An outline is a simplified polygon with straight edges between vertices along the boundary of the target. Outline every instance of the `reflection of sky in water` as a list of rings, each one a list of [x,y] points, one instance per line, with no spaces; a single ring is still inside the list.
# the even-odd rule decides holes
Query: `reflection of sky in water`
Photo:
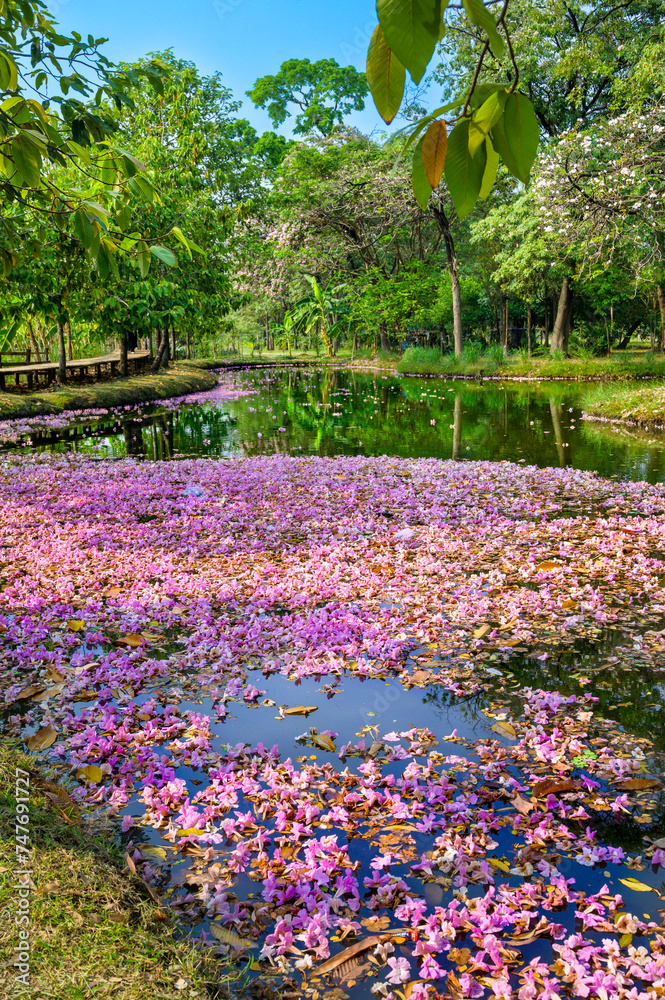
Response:
[[[574,384],[475,383],[358,373],[342,369],[279,369],[228,371],[223,377],[232,387],[229,399],[223,387],[197,396],[195,402],[124,411],[88,425],[79,422],[60,432],[36,428],[30,442],[39,449],[76,450],[101,457],[143,456],[150,459],[204,456],[228,458],[245,454],[393,454],[401,456],[515,461],[544,466],[570,465],[611,475],[654,482],[665,480],[665,436],[647,435],[631,428],[616,429],[582,420],[580,401],[585,390]],[[237,388],[252,392],[238,397]],[[26,449],[26,438],[21,439],[21,451]]]

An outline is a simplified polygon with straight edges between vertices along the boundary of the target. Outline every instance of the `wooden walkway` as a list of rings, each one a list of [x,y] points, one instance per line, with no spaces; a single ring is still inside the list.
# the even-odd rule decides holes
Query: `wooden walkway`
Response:
[[[6,389],[6,377],[13,377],[13,384],[17,387],[21,386],[21,378],[25,378],[27,388],[31,389],[39,385],[41,377],[47,386],[53,383],[58,373],[58,362],[36,362],[22,365],[0,367],[0,389]],[[99,381],[106,373],[110,378],[118,374],[120,359],[119,352],[109,355],[93,358],[75,359],[66,363],[67,379],[77,380],[81,381],[87,376]],[[136,374],[144,370],[151,358],[149,351],[138,351],[128,354],[128,368],[130,373]]]

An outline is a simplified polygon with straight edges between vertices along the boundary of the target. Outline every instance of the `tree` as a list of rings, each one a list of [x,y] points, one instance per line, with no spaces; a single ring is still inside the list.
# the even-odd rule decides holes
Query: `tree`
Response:
[[[63,36],[40,0],[7,0],[0,12],[0,35],[4,43],[0,51],[0,157],[2,220],[0,231],[0,259],[6,276],[21,256],[37,252],[49,232],[65,230],[71,222],[71,235],[103,269],[119,254],[135,253],[140,236],[124,234],[131,226],[131,202],[154,191],[141,162],[113,141],[117,125],[103,107],[104,101],[111,101],[115,107],[131,106],[131,90],[142,79],[161,89],[164,71],[157,62],[146,64],[139,73],[119,72],[99,51],[102,40],[89,36],[86,42],[78,32]]]
[[[363,111],[368,90],[367,79],[352,66],[340,67],[335,59],[325,59],[312,63],[307,59],[291,59],[282,64],[278,74],[259,78],[247,94],[258,108],[266,108],[274,128],[281,125],[292,116],[288,106],[294,105],[301,110],[295,116],[294,135],[306,135],[316,132],[327,137],[353,111]]]

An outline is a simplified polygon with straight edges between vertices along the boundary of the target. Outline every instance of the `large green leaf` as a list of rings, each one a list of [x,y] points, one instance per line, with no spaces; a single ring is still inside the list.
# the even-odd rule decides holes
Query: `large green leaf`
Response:
[[[177,259],[171,250],[160,245],[153,245],[150,249],[153,256],[154,256],[165,264],[170,267],[177,267]]]
[[[507,168],[514,177],[521,180],[521,170],[520,166],[513,155],[507,142],[504,129],[505,123],[505,111],[503,117],[494,125],[490,132],[490,137],[493,148],[497,151]]]
[[[499,90],[492,93],[474,113],[469,128],[469,147],[472,157],[484,142],[491,129],[501,117],[503,113],[507,97],[505,90]]]
[[[519,171],[517,175],[524,183],[528,181],[533,163],[536,157],[539,140],[539,128],[537,119],[532,105],[528,98],[521,94],[514,92],[507,97],[503,120],[503,131],[508,148]]]
[[[420,81],[432,56],[441,31],[444,5],[443,0],[377,0],[377,13],[387,44],[403,66],[407,68],[416,84]]]
[[[419,205],[424,212],[427,208],[432,192],[432,187],[428,181],[423,155],[423,146],[425,139],[424,135],[418,143],[414,151],[412,169],[412,183],[414,194]]]
[[[20,134],[11,141],[10,148],[10,154],[18,171],[26,185],[33,187],[39,187],[42,161],[38,147],[28,136]]]
[[[493,187],[497,172],[499,163],[499,153],[493,148],[489,135],[485,140],[486,156],[486,164],[480,189],[479,196],[482,200],[485,200]]]
[[[464,218],[477,202],[485,170],[487,156],[484,145],[474,157],[469,150],[469,119],[463,119],[455,127],[449,137],[445,166],[445,178],[459,218]]]
[[[91,247],[95,236],[95,226],[88,214],[83,208],[79,208],[74,215],[73,225],[76,236],[87,251]]]
[[[482,0],[463,0],[464,8],[471,23],[483,29],[488,35],[494,55],[500,58],[504,50],[504,42],[502,38],[498,33],[496,21],[491,11],[486,8]]]
[[[388,124],[392,122],[399,109],[404,92],[406,73],[404,67],[386,43],[382,27],[378,25],[372,36],[367,57],[367,79],[376,107],[384,121]]]

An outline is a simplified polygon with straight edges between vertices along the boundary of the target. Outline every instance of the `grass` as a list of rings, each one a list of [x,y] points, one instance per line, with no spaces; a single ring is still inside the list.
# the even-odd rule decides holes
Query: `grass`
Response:
[[[102,841],[84,833],[76,806],[68,802],[61,788],[34,770],[34,760],[24,755],[17,744],[6,742],[0,748],[0,955],[0,997],[31,996],[35,1000],[206,1000],[227,995],[228,984],[239,975],[209,953],[197,951],[185,941],[179,939],[165,911],[151,901],[129,875],[106,838]],[[15,983],[13,961],[18,941],[15,924],[17,864],[14,837],[16,812],[15,777],[17,767],[30,773],[30,829],[32,883],[30,921],[30,988]]]
[[[630,422],[645,426],[654,425],[665,425],[665,382],[655,382],[638,386],[622,384],[612,384],[598,386],[583,397],[581,404],[584,411],[590,415],[602,418]]]
[[[27,393],[0,393],[0,419],[34,416],[40,414],[58,414],[65,411],[94,408],[110,408],[115,406],[137,404],[175,397],[212,388],[216,385],[216,377],[201,365],[194,362],[180,361],[176,364],[171,364],[167,370],[98,382],[92,384],[56,386],[46,390]]]
[[[456,358],[451,354],[441,356],[439,349],[408,348],[396,369],[401,374],[453,375],[471,377],[526,378],[550,379],[611,380],[634,379],[649,377],[665,377],[665,356],[642,350],[616,352],[607,357],[594,357],[585,352],[576,357],[541,355],[529,357],[526,350],[511,352],[505,356],[500,345],[492,345],[487,351],[481,351],[475,344],[464,348],[461,358]]]

